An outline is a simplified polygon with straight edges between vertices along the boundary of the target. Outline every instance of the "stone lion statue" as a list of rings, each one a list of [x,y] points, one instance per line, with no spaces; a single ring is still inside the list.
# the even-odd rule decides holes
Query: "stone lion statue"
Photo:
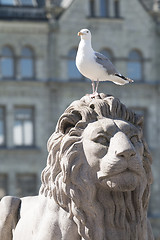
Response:
[[[48,142],[48,150],[49,152],[46,166],[42,173],[42,183],[38,197],[33,197],[18,198],[12,197],[4,197],[0,204],[0,240],[81,240],[153,240],[152,232],[149,221],[147,218],[147,211],[150,193],[150,186],[152,182],[151,165],[152,160],[146,144],[143,137],[142,129],[143,119],[127,108],[117,99],[112,96],[108,96],[100,94],[93,99],[88,96],[72,103],[65,111],[59,119],[57,125],[56,130],[50,138]]]

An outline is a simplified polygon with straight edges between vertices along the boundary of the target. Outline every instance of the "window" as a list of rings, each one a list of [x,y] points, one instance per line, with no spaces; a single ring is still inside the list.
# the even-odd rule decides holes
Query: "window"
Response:
[[[128,62],[127,67],[128,73],[128,77],[134,80],[138,80],[138,81],[142,80],[142,57],[139,51],[135,50],[132,50],[129,54]]]
[[[90,12],[90,16],[93,17],[95,16],[95,0],[89,0],[89,6]]]
[[[0,0],[0,4],[5,5],[14,5],[15,4],[15,0]]]
[[[116,18],[120,17],[120,4],[119,0],[114,0],[114,14]]]
[[[109,0],[100,0],[100,17],[109,17]]]
[[[76,66],[75,61],[76,57],[77,49],[74,48],[70,50],[68,56],[68,75],[69,79],[74,80],[81,79],[82,77],[82,76],[78,70]]]
[[[2,107],[0,107],[0,146],[4,146],[5,144],[5,115],[4,117],[5,113],[4,108]]]
[[[37,1],[35,0],[0,0],[0,4],[3,5],[14,5],[18,6],[16,5],[21,6],[34,6],[32,5],[36,6],[37,5]]]
[[[20,65],[21,77],[26,79],[29,78],[33,78],[34,76],[34,68],[33,53],[32,49],[28,47],[24,47],[21,52],[21,58]]]
[[[20,197],[28,196],[32,196],[37,194],[37,178],[36,174],[32,173],[27,173],[23,174],[17,174],[16,178],[17,186],[17,195]]]
[[[113,64],[114,60],[113,55],[110,49],[103,49],[99,52],[101,53],[107,57],[108,59],[109,57],[109,59]]]
[[[3,78],[12,78],[14,75],[14,61],[13,52],[11,48],[6,46],[2,48],[1,66],[1,73]]]
[[[0,199],[3,199],[1,198],[8,194],[7,185],[8,187],[8,179],[7,174],[0,173]]]
[[[36,5],[36,1],[34,0],[19,0],[20,4],[24,6],[31,6]]]
[[[34,144],[34,123],[33,108],[25,107],[27,108],[23,108],[17,107],[19,108],[15,108],[15,117],[14,124],[13,135],[14,145],[17,146],[33,146]]]

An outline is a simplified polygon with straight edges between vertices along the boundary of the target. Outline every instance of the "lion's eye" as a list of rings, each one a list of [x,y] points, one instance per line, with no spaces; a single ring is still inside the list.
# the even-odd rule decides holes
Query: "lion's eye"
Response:
[[[108,140],[105,136],[101,135],[99,136],[98,136],[94,139],[93,140],[94,142],[99,143],[103,145],[108,146],[109,145],[109,141]]]

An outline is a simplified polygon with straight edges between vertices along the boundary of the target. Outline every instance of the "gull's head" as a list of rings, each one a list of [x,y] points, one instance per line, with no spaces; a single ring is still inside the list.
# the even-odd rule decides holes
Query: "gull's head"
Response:
[[[80,38],[86,40],[90,40],[91,38],[91,34],[90,30],[86,29],[83,29],[78,32],[78,36],[82,37]]]

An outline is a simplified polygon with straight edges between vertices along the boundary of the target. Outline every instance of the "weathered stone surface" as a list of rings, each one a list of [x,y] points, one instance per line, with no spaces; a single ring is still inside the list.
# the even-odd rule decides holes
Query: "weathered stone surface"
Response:
[[[78,240],[82,239],[89,240],[139,240],[153,240],[150,224],[147,218],[147,211],[150,192],[150,186],[152,182],[151,165],[152,160],[146,144],[143,137],[142,127],[143,119],[120,103],[120,101],[111,96],[101,94],[93,99],[88,96],[83,97],[82,99],[74,102],[68,107],[59,119],[57,125],[56,130],[50,138],[48,142],[48,149],[49,153],[46,166],[42,173],[42,184],[40,190],[39,195],[35,197],[28,197],[20,199],[9,197],[2,199],[0,207],[0,240],[29,240],[58,240],[62,239],[67,240]]]

